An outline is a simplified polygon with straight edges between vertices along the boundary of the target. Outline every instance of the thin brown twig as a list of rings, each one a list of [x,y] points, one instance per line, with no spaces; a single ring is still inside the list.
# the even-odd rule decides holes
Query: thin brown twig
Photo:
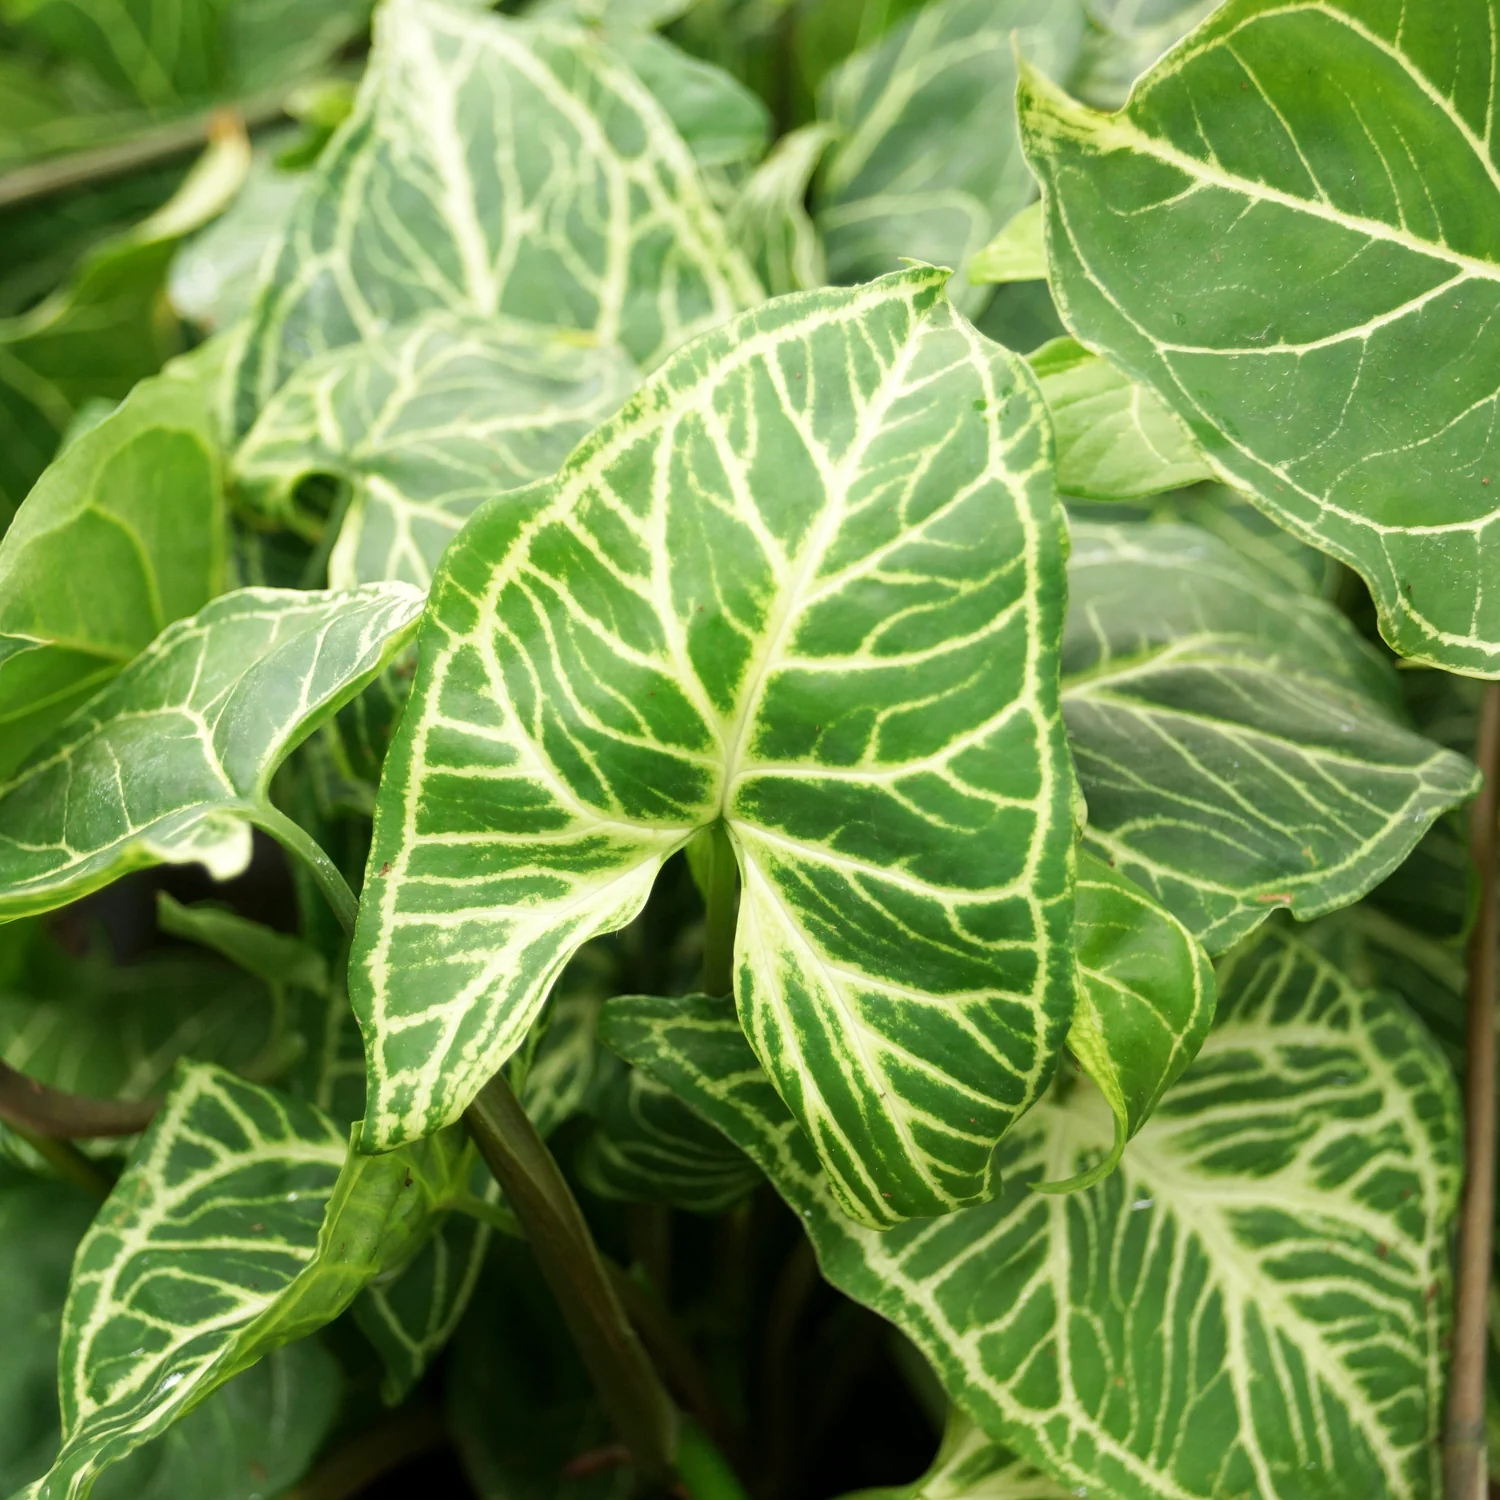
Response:
[[[0,1119],[31,1135],[63,1139],[83,1139],[134,1135],[145,1129],[160,1107],[160,1100],[130,1101],[102,1100],[51,1088],[0,1062]]]
[[[271,123],[284,114],[289,91],[281,88],[235,104],[218,105],[148,128],[126,139],[40,161],[0,174],[0,209],[7,209],[57,193],[106,181],[192,153],[205,145],[225,109],[238,115],[248,130]]]
[[[1485,685],[1475,752],[1485,782],[1471,810],[1471,853],[1480,874],[1480,900],[1469,948],[1466,1036],[1466,1168],[1458,1240],[1454,1332],[1444,1447],[1445,1500],[1483,1500],[1486,1481],[1485,1422],[1488,1307],[1493,1236],[1496,1105],[1496,1004],[1497,958],[1500,951],[1500,829],[1497,825],[1500,792],[1500,682]]]

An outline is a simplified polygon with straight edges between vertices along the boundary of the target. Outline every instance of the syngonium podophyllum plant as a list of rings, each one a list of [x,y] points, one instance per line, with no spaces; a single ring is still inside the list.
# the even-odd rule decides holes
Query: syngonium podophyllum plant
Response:
[[[1473,677],[1500,677],[1493,296],[1500,271],[1494,0],[1156,6],[955,0],[810,22],[775,66],[827,72],[795,128],[709,58],[762,46],[740,9],[541,3],[521,17],[438,0],[383,0],[353,109],[276,205],[246,313],[64,443],[0,541],[0,1117],[0,1262],[13,1297],[0,1391],[0,1481],[25,1496],[350,1494],[346,1454],[294,1489],[334,1434],[395,1461],[431,1443],[437,1394],[471,1482],[484,1495],[823,1494],[795,1465],[796,1371],[840,1368],[840,1328],[790,1360],[811,1272],[881,1319],[947,1434],[928,1474],[886,1496],[1142,1500],[1419,1500],[1437,1494],[1461,1151],[1456,1089],[1471,871],[1454,812],[1475,795]],[[155,865],[239,877],[267,835],[287,852],[297,923],[160,892],[154,956],[126,967],[76,947],[126,875]],[[376,1368],[394,1440],[358,1382]],[[668,1276],[669,1245],[713,1270]]]

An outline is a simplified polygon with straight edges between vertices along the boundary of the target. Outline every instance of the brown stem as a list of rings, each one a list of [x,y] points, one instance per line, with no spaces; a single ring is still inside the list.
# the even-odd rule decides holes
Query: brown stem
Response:
[[[380,1476],[421,1455],[446,1444],[447,1436],[440,1412],[434,1407],[420,1407],[393,1415],[319,1464],[301,1483],[285,1493],[282,1500],[350,1500]]]
[[[1494,1184],[1496,1056],[1495,1032],[1497,953],[1500,949],[1500,902],[1496,893],[1500,872],[1500,834],[1497,830],[1497,796],[1500,792],[1500,682],[1485,685],[1475,752],[1485,782],[1471,810],[1471,852],[1480,874],[1480,900],[1469,947],[1466,1041],[1466,1128],[1467,1162],[1459,1227],[1454,1330],[1444,1451],[1446,1500],[1482,1500],[1486,1482],[1485,1419],[1487,1327],[1494,1207]]]
[[[57,1090],[40,1083],[0,1062],[0,1119],[31,1135],[65,1139],[80,1139],[134,1135],[144,1130],[160,1107],[159,1099],[134,1102],[101,1100]]]
[[[0,209],[6,209],[56,193],[110,180],[199,150],[209,139],[226,106],[216,106],[149,128],[122,140],[38,162],[0,174]],[[248,130],[270,123],[284,114],[287,91],[282,88],[226,108],[241,119]]]
[[[557,1165],[503,1076],[498,1074],[487,1083],[465,1115],[471,1132],[517,1217],[618,1436],[630,1448],[638,1474],[658,1484],[670,1481],[676,1438],[677,1413],[622,1306],[579,1207]]]

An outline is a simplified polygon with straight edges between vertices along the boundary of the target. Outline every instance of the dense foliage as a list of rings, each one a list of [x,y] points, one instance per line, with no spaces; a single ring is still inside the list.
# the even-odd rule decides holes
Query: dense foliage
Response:
[[[1457,1083],[1477,871],[1466,840],[1481,683],[1500,674],[1498,0],[532,0],[296,0],[0,0],[0,1367],[0,1493],[26,1500],[264,1500],[410,1492],[591,1500],[633,1492],[925,1500],[1426,1500],[1441,1493],[1454,1234],[1465,1162]]]

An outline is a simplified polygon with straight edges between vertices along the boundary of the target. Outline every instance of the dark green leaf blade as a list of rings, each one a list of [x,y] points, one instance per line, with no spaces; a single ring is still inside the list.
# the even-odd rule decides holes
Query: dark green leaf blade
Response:
[[[240,872],[250,857],[250,822],[275,822],[267,794],[272,773],[296,745],[379,672],[415,629],[423,596],[410,586],[393,583],[327,593],[245,589],[223,596],[189,619],[177,622],[69,720],[18,775],[0,785],[0,919],[60,906],[134,868],[161,862],[202,862],[220,879]]]
[[[1211,953],[1221,952],[1280,905],[1307,919],[1356,900],[1400,864],[1438,813],[1471,797],[1476,785],[1473,765],[1405,727],[1393,674],[1339,613],[1197,527],[1140,524],[1111,527],[1076,524],[1069,573],[1071,600],[1064,649],[1064,706],[1075,763],[1089,810],[1086,842],[1185,923]]]
[[[166,376],[142,382],[116,411],[72,444],[44,474],[0,542],[0,777],[12,772],[31,749],[175,620],[194,613],[224,588],[225,538],[220,462],[210,412],[202,392],[193,382]]]
[[[941,296],[943,273],[920,267],[857,289],[791,295],[704,337],[675,357],[545,485],[491,502],[451,546],[433,589],[413,696],[386,762],[350,989],[370,1044],[369,1143],[378,1150],[450,1122],[527,1033],[560,966],[588,936],[623,925],[643,903],[658,866],[698,830],[725,819],[745,878],[735,967],[745,1025],[830,1160],[853,1211],[871,1218],[942,1212],[991,1191],[992,1145],[1044,1086],[1071,1009],[1071,777],[1053,705],[1052,653],[1062,601],[1061,547],[1043,409],[1022,365],[957,319]]]
[[[1406,26],[1404,9],[1369,0],[1284,4],[1277,0],[1230,0],[1141,79],[1119,115],[1096,114],[1029,71],[1019,94],[1026,150],[1046,193],[1051,280],[1069,328],[1159,394],[1186,421],[1220,473],[1301,537],[1342,559],[1371,585],[1385,637],[1400,654],[1467,674],[1500,676],[1500,593],[1484,586],[1500,566],[1495,307],[1500,296],[1500,148],[1489,124],[1496,108],[1495,17],[1491,0],[1451,0],[1420,25]]]
[[[1087,1165],[1109,1149],[1114,1127],[1106,1103],[1085,1084],[1036,1108],[1001,1146],[1007,1186],[996,1202],[878,1233],[854,1224],[839,1210],[805,1138],[755,1062],[725,1001],[633,999],[606,1004],[600,1036],[657,1077],[758,1160],[811,1234],[825,1276],[899,1326],[927,1356],[951,1395],[994,1437],[1069,1487],[1122,1500],[1216,1500],[1237,1492],[1275,1500],[1427,1500],[1436,1486],[1449,1276],[1445,1238],[1457,1198],[1461,1146],[1455,1087],[1439,1051],[1398,1000],[1359,992],[1312,948],[1271,927],[1220,968],[1220,1016],[1196,1061],[1172,1087],[1111,1178],[1080,1194],[1039,1197],[1028,1183]]]

